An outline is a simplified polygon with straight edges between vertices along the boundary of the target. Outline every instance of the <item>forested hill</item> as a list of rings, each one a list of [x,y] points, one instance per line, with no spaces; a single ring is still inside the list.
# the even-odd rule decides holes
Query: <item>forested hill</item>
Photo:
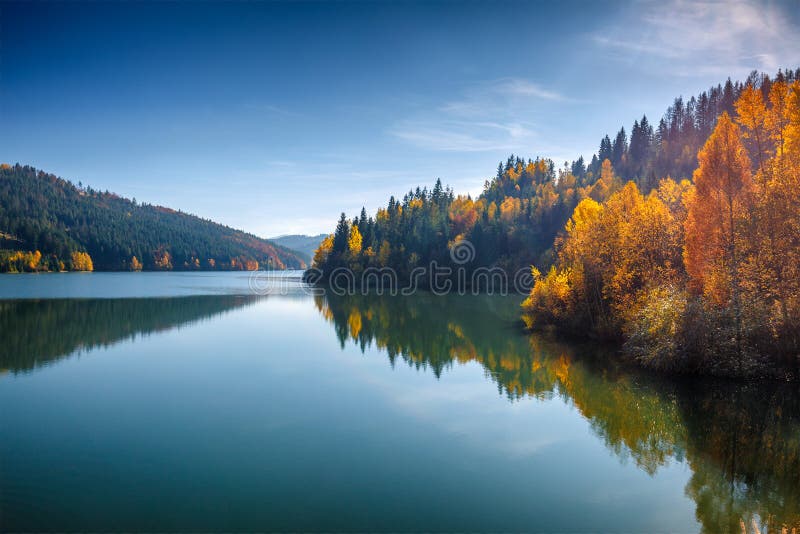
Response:
[[[635,121],[630,142],[623,128],[613,141],[606,135],[601,142],[598,153],[586,164],[582,157],[561,166],[547,158],[523,159],[513,155],[499,165],[495,176],[485,182],[484,190],[478,198],[457,195],[437,182],[433,189],[417,188],[398,198],[393,197],[371,217],[364,210],[352,220],[343,214],[336,229],[321,245],[314,257],[314,264],[326,277],[341,267],[348,267],[357,274],[369,268],[391,267],[403,280],[417,267],[436,264],[454,267],[449,249],[455,244],[466,241],[470,246],[470,262],[456,265],[468,271],[484,267],[497,267],[511,274],[534,265],[545,271],[556,259],[560,234],[579,203],[586,197],[602,203],[629,181],[633,181],[642,193],[647,194],[658,188],[662,179],[690,179],[698,163],[697,155],[723,113],[736,115],[735,103],[746,88],[754,87],[768,102],[773,86],[784,87],[800,79],[799,69],[782,71],[773,76],[754,73],[744,82],[724,82],[686,101],[678,97],[654,129],[646,117]]]
[[[0,169],[0,271],[80,270],[239,270],[305,268],[305,261],[294,252],[252,235],[201,218],[164,207],[138,203],[111,193],[78,187],[66,180],[28,166],[1,164]]]

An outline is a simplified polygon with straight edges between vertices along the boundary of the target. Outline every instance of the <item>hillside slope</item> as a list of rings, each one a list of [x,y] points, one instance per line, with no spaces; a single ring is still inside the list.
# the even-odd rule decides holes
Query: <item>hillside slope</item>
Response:
[[[164,207],[137,203],[111,193],[79,188],[68,181],[28,166],[2,164],[0,172],[0,270],[90,270],[92,263],[95,270],[236,270],[305,268],[305,263],[299,255],[258,237],[191,215]],[[87,269],[80,253],[88,253],[91,259]]]

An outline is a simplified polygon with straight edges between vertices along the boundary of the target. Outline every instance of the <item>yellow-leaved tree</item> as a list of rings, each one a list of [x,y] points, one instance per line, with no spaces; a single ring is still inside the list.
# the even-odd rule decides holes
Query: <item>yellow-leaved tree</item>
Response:
[[[316,268],[320,268],[324,263],[328,256],[332,250],[333,246],[334,235],[329,233],[322,241],[316,250],[314,254],[313,261],[312,265]]]
[[[675,285],[682,275],[683,196],[690,188],[689,183],[677,184],[670,180],[663,180],[659,189],[646,196],[642,195],[634,182],[630,182],[601,205],[589,197],[578,204],[566,226],[564,238],[559,243],[558,262],[544,277],[534,270],[535,285],[524,305],[532,325],[537,323],[554,323],[584,332],[588,329],[603,336],[618,337],[625,329],[625,325],[636,315],[642,293],[654,285]]]
[[[362,235],[356,225],[353,225],[350,230],[348,241],[348,248],[351,255],[357,255],[361,253],[363,241]]]
[[[71,254],[72,266],[72,270],[77,271],[93,271],[93,263],[91,258],[89,254],[85,252],[74,252]]]

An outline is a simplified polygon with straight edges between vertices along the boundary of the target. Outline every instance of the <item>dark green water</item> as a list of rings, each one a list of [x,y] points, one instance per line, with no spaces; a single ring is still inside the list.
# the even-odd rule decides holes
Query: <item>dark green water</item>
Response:
[[[566,344],[522,333],[517,322],[517,299],[497,297],[312,297],[295,288],[286,295],[257,297],[249,293],[247,275],[92,275],[2,276],[0,282],[0,386],[0,530],[161,531],[236,530],[465,531],[741,532],[741,522],[763,528],[800,527],[800,402],[796,385],[666,380],[615,365],[596,347]]]

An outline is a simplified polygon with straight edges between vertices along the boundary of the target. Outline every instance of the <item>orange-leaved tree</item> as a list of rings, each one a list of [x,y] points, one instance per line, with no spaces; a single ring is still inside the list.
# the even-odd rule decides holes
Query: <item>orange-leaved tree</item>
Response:
[[[690,288],[696,292],[701,293],[713,303],[730,309],[734,316],[737,352],[741,358],[742,344],[742,277],[745,265],[752,251],[751,244],[752,240],[751,225],[754,200],[750,160],[741,139],[740,129],[724,112],[720,117],[715,129],[698,155],[699,166],[694,174],[695,190],[688,200],[684,258],[686,270],[690,278]]]
[[[750,161],[741,140],[739,128],[724,112],[714,131],[698,155],[699,166],[694,175],[695,190],[687,202],[686,243],[684,258],[687,272],[690,276],[692,288],[704,294],[718,304],[724,304],[740,298],[742,268],[748,252],[747,240],[753,201]]]

